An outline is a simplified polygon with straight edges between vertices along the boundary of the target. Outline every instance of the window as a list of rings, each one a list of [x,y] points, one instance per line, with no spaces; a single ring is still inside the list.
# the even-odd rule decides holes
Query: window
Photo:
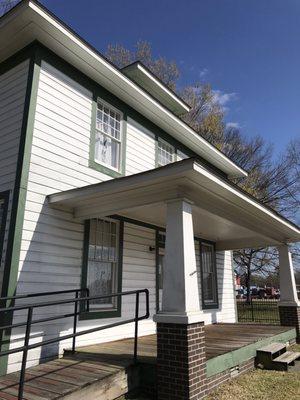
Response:
[[[8,192],[4,192],[0,193],[0,267],[1,265],[2,258],[3,244],[4,240],[6,223],[7,211],[8,206],[9,192],[7,191]]]
[[[122,117],[120,112],[104,103],[100,100],[98,100],[97,105],[96,124],[94,157],[96,162],[116,171],[119,172],[121,168],[121,157],[122,135]]]
[[[201,283],[202,292],[203,308],[215,308],[218,306],[217,289],[216,266],[214,245],[210,243],[205,242],[201,242],[200,248],[201,264],[201,271],[202,285]]]
[[[108,295],[112,293],[116,293],[120,291],[120,260],[119,245],[120,225],[119,221],[99,219],[93,219],[88,222],[87,226],[85,250],[87,254],[83,274],[83,287],[89,288],[90,292],[90,296],[95,296]],[[107,297],[107,298],[95,300],[90,302],[90,312],[100,311],[103,317],[112,316],[120,310],[120,300],[116,297]],[[110,312],[110,315],[104,314],[105,311]]]
[[[177,161],[181,161],[181,160],[189,158],[189,156],[180,150],[177,149],[177,158],[176,156]]]
[[[175,150],[173,146],[164,141],[160,139],[158,139],[158,156],[157,163],[158,161],[158,166],[163,166],[168,164],[174,162]]]

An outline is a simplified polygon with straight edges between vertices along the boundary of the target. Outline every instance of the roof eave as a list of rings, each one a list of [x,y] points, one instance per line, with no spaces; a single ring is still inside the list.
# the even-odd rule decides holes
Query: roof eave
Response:
[[[191,107],[166,85],[147,68],[144,64],[139,61],[137,61],[123,68],[122,67],[122,72],[131,79],[136,82],[136,77],[145,80],[149,86],[153,86],[153,90],[150,91],[153,93],[157,92],[159,97],[167,96],[167,101],[165,105],[168,108],[177,115],[181,115],[190,111]],[[152,95],[155,97],[155,94]]]
[[[192,158],[170,164],[166,166],[109,181],[63,192],[53,194],[48,196],[49,203],[53,205],[65,204],[76,199],[81,202],[90,196],[100,195],[104,196],[108,193],[121,195],[122,191],[131,190],[135,190],[136,188],[152,186],[156,183],[162,180],[168,182],[182,178],[187,178],[189,183],[195,181],[204,191],[211,190],[213,194],[223,200],[228,204],[236,204],[237,210],[245,215],[250,215],[261,221],[259,225],[261,229],[265,228],[262,224],[266,224],[275,230],[284,232],[286,242],[295,242],[300,241],[300,228],[296,225],[271,209],[262,204],[255,198],[227,180],[216,175],[198,163]],[[201,204],[201,197],[199,201]]]
[[[165,107],[113,65],[101,54],[73,31],[36,0],[23,0],[9,12],[1,18],[0,24],[2,28],[21,14],[21,18],[17,21],[23,32],[19,34],[19,40],[26,46],[26,40],[39,40],[57,54],[64,58],[92,79],[98,82],[120,98],[163,129],[167,131],[201,157],[231,177],[247,177],[247,172],[237,165],[225,155],[199,135],[184,122]],[[11,46],[15,49],[16,43]]]

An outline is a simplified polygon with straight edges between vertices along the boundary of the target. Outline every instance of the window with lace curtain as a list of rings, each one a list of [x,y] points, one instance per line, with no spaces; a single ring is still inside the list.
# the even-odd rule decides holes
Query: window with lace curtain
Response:
[[[111,297],[108,295],[117,293],[121,291],[121,252],[120,248],[122,245],[120,236],[120,232],[123,231],[122,222],[112,219],[103,219],[95,218],[85,222],[85,232],[84,251],[82,275],[82,288],[88,288],[92,297],[103,296],[108,296],[103,298],[92,300],[90,302],[90,311],[83,316],[84,319],[120,316],[121,304],[121,299],[118,297]]]
[[[116,109],[99,99],[98,98],[97,104],[96,121],[95,144],[94,158],[96,162],[117,172],[120,172],[121,166],[121,157],[122,135],[122,114]]]

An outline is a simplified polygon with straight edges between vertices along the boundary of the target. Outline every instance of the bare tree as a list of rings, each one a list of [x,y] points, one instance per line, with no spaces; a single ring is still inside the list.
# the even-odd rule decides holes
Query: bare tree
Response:
[[[113,45],[109,45],[107,50],[105,54],[107,58],[117,66],[117,67],[122,68],[136,61],[141,61],[145,65],[160,79],[169,87],[173,90],[176,90],[176,84],[179,77],[179,69],[174,61],[167,61],[164,57],[160,57],[156,58],[153,56],[151,46],[149,42],[145,41],[138,41],[135,46],[135,50],[131,51],[125,48],[119,44]]]
[[[239,162],[249,173],[248,177],[239,180],[238,184],[248,192],[252,194],[265,205],[288,217],[296,222],[299,214],[300,208],[300,141],[295,141],[291,143],[283,154],[274,159],[272,146],[268,145],[259,137],[247,140],[237,131],[231,131],[227,133],[223,150],[235,161]],[[250,293],[251,278],[254,273],[266,274],[278,267],[278,254],[276,248],[243,249],[234,252],[234,260],[238,267],[239,272],[244,275],[247,288],[247,294],[249,299]],[[295,266],[299,260],[299,249],[297,245],[291,246]]]
[[[195,85],[185,87],[180,94],[183,99],[189,104],[191,108],[190,112],[186,113],[182,118],[188,125],[192,127],[195,131],[217,147],[221,149],[224,138],[225,127],[224,120],[224,111],[222,107],[215,99],[211,86],[207,84],[196,83]]]
[[[238,185],[261,201],[261,202],[295,221],[300,217],[300,140],[291,143],[282,155],[275,157],[273,147],[259,136],[248,138],[243,135],[239,129],[233,128],[227,129],[224,120],[224,108],[216,99],[212,89],[209,84],[195,83],[178,91],[181,96],[191,107],[191,111],[181,118],[200,135],[204,137],[239,165],[248,171],[248,177],[235,181]],[[179,67],[173,62],[169,62],[164,57],[154,58],[149,42],[141,41],[135,45],[135,51],[131,51],[120,45],[109,45],[106,56],[120,68],[137,60],[142,61],[155,74],[171,88],[175,91],[179,75]],[[278,256],[276,248],[260,248],[258,249],[244,249],[234,252],[234,258],[239,270],[243,273],[248,289],[250,288],[252,274],[267,275],[278,268]],[[293,245],[293,254],[300,253],[300,249]]]

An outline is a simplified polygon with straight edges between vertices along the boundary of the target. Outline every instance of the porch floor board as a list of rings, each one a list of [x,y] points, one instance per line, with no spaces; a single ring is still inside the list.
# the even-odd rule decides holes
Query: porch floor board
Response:
[[[258,341],[262,339],[283,333],[291,329],[290,327],[274,326],[270,325],[236,324],[219,323],[205,326],[205,334],[206,356],[207,360],[216,357],[225,353],[230,352]],[[133,352],[133,339],[124,339],[118,341],[83,347],[77,349],[78,353],[92,356],[94,354],[97,358],[101,357],[106,358],[113,354],[121,357],[131,359]],[[156,342],[156,334],[139,337],[138,341],[138,356],[141,361],[150,362],[156,362],[157,351]]]
[[[125,380],[125,369],[133,364],[133,339],[125,339],[112,342],[78,348],[75,355],[66,350],[63,358],[44,363],[26,370],[26,380],[24,394],[24,399],[45,400],[64,398],[71,398],[82,389],[98,384],[102,381],[104,386],[114,385],[116,381]],[[215,358],[244,347],[274,337],[274,341],[282,334],[291,331],[291,327],[247,324],[216,324],[205,326],[206,346],[206,360],[213,363]],[[144,363],[156,363],[157,352],[156,335],[138,337],[138,361]],[[0,399],[13,400],[17,399],[19,373],[12,373],[0,378]],[[91,397],[84,397],[88,400]]]

